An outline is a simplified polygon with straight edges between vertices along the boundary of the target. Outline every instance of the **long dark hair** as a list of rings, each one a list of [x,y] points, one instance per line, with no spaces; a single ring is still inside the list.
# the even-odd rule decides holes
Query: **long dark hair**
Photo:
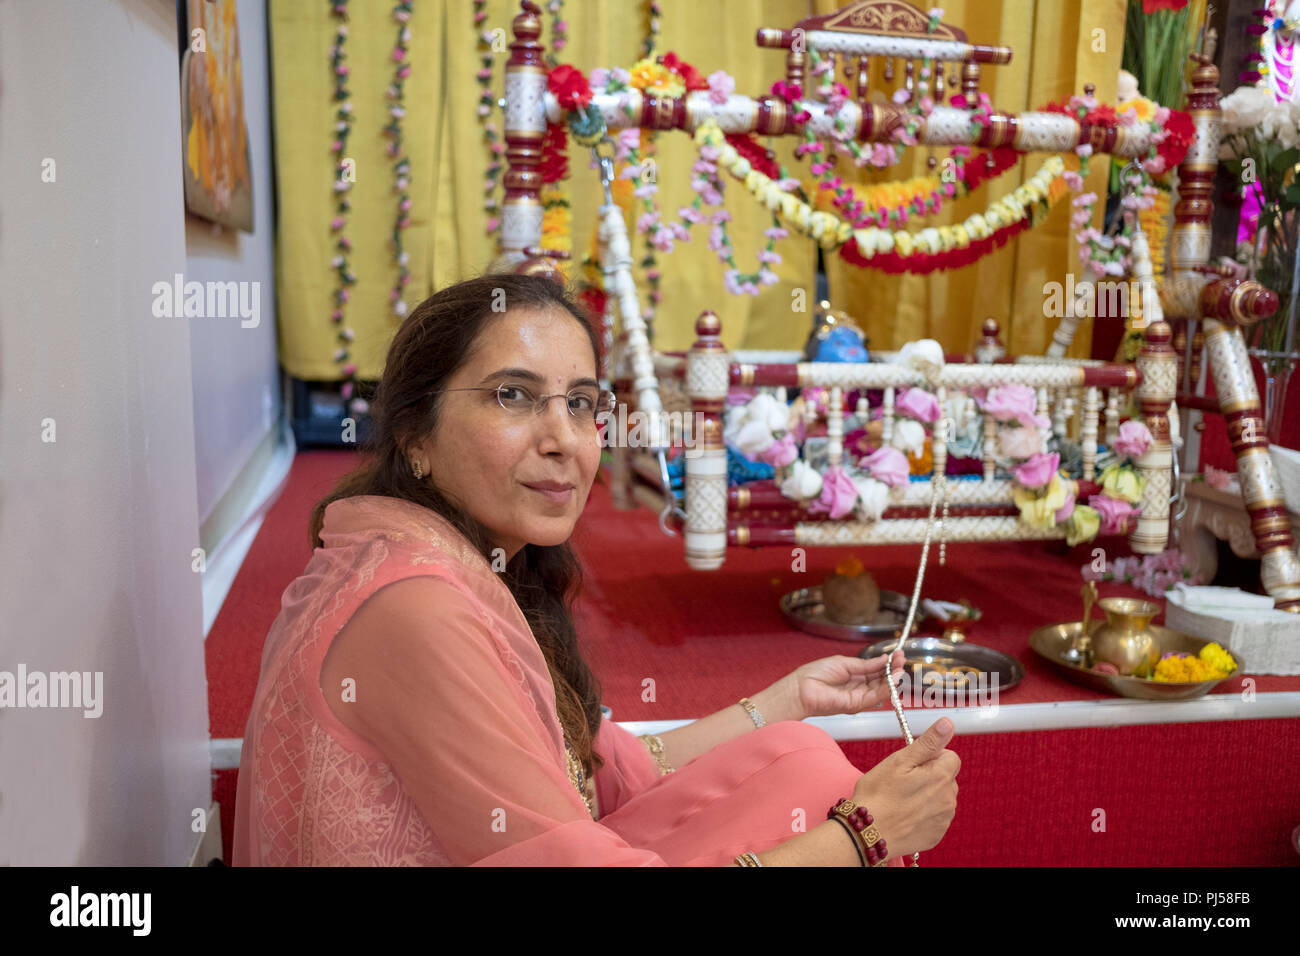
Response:
[[[552,278],[492,273],[444,288],[419,304],[405,319],[390,345],[382,377],[370,405],[372,431],[360,451],[370,459],[345,477],[314,507],[309,531],[313,547],[323,546],[320,536],[326,507],[335,500],[364,494],[401,498],[429,508],[448,520],[489,561],[492,547],[486,527],[433,485],[429,478],[415,479],[408,451],[437,427],[445,383],[465,362],[483,330],[499,315],[503,300],[508,308],[563,309],[573,316],[590,338],[594,363],[599,367],[598,338],[584,312]],[[543,654],[555,688],[558,717],[588,775],[602,762],[592,749],[601,719],[599,685],[579,651],[571,604],[581,585],[581,567],[567,542],[553,546],[525,545],[507,564],[502,577],[524,615]]]

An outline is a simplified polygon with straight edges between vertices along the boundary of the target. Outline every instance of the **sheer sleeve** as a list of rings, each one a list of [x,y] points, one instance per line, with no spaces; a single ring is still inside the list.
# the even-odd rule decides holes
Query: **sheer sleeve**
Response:
[[[520,668],[493,630],[491,618],[472,596],[442,577],[419,575],[382,587],[359,609],[331,646],[331,672],[355,677],[355,702],[338,705],[341,720],[380,752],[424,816],[450,860],[456,865],[667,865],[656,853],[631,847],[614,832],[593,821],[565,769],[563,754],[555,754],[554,729],[548,728],[513,669]]]
[[[612,721],[604,718],[594,748],[606,762],[594,772],[600,811],[602,816],[616,811],[656,782],[661,778],[659,767],[642,742],[633,734]]]

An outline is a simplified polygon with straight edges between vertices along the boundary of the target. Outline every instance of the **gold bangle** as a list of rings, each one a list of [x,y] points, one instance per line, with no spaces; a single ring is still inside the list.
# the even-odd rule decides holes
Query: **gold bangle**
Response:
[[[747,697],[740,699],[739,703],[748,713],[756,728],[761,728],[765,726],[766,722],[753,703]]]
[[[739,866],[760,867],[763,865],[752,851],[747,851],[739,855],[734,860]]]
[[[656,734],[644,735],[639,738],[655,759],[660,769],[661,776],[675,772],[675,768],[670,765],[666,758],[662,741]]]

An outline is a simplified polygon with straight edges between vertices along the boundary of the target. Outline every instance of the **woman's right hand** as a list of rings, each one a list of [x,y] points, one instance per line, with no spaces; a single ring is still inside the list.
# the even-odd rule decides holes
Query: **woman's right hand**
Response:
[[[934,847],[942,838],[955,815],[958,787],[955,779],[962,763],[956,753],[945,749],[954,734],[955,727],[950,719],[943,717],[907,747],[888,756],[860,778],[854,788],[853,801],[869,811],[887,847],[889,857],[901,857]]]

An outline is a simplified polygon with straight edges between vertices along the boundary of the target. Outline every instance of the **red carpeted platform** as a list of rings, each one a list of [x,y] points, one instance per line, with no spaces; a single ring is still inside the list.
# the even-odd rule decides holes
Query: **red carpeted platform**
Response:
[[[961,808],[946,841],[928,857],[933,864],[1157,864],[1284,863],[1300,861],[1289,845],[1290,831],[1300,823],[1300,776],[1291,765],[1300,745],[1299,720],[1239,721],[962,736],[953,746],[963,758]],[[597,483],[573,539],[587,574],[578,619],[586,652],[617,721],[697,718],[753,693],[809,659],[858,651],[859,645],[811,636],[787,627],[776,604],[781,593],[819,582],[848,553],[858,554],[884,588],[910,593],[920,546],[810,550],[805,572],[794,572],[788,549],[731,550],[720,572],[694,572],[685,565],[681,538],[663,536],[651,512],[614,510],[606,486]],[[949,545],[946,567],[933,554],[924,594],[950,600],[967,598],[985,611],[969,638],[1017,657],[1027,669],[1025,681],[1001,694],[1000,704],[1084,700],[1101,696],[1059,678],[1027,648],[1028,633],[1039,625],[1078,618],[1079,568],[1099,545],[1113,558],[1129,552],[1121,538],[1069,550],[1062,544]],[[279,597],[311,556],[306,527],[311,507],[354,462],[353,453],[312,451],[297,456],[286,489],[269,513],[207,641],[212,737],[241,737],[257,680],[262,640],[279,610]],[[841,744],[849,758],[864,771],[900,744],[893,740]],[[217,774],[217,794],[227,835],[234,794],[234,771]],[[1300,690],[1300,678],[1258,677],[1256,691]],[[1092,830],[1097,809],[1105,812],[1106,831]],[[642,700],[646,678],[654,680],[654,701]],[[1123,586],[1103,585],[1103,593],[1138,594]]]

